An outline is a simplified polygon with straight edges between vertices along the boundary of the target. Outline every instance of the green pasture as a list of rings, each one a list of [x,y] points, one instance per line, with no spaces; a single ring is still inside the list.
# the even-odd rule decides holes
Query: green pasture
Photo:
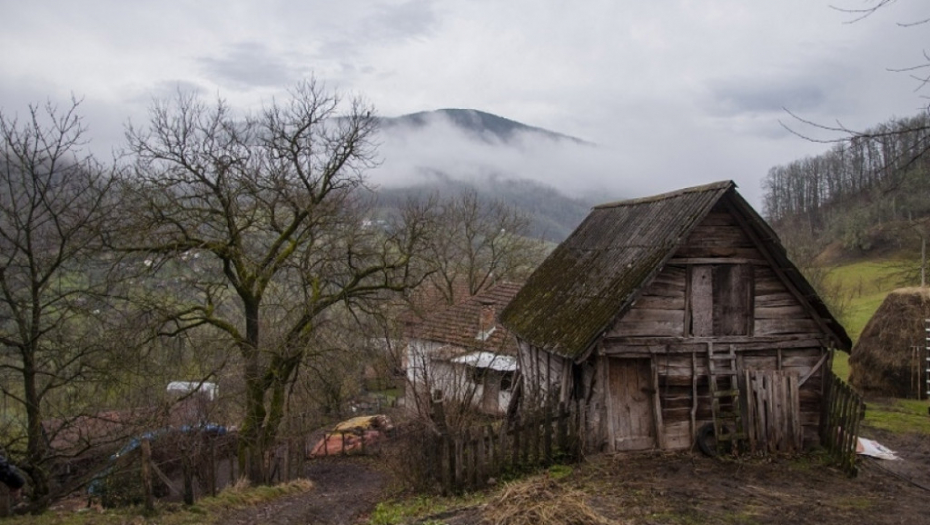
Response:
[[[897,288],[915,283],[902,283],[899,275],[904,261],[895,259],[883,260],[862,261],[831,268],[826,278],[827,289],[825,298],[831,305],[850,336],[855,342],[867,323],[889,292]]]
[[[825,298],[855,344],[869,320],[882,303],[889,292],[904,285],[899,278],[902,261],[897,259],[860,261],[833,267],[828,271],[825,280]],[[844,352],[837,352],[834,358],[833,371],[840,377],[846,380],[849,376],[849,355]]]

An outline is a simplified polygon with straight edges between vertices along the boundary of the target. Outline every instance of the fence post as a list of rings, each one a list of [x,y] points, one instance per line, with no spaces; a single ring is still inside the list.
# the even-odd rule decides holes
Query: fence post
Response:
[[[567,410],[565,402],[560,402],[558,405],[557,420],[557,436],[556,445],[560,454],[565,454],[567,446],[567,420],[566,422],[567,414],[566,415]]]
[[[533,450],[533,459],[532,464],[535,466],[541,464],[541,457],[540,428],[542,417],[541,411],[537,410],[532,419],[533,423],[529,430],[532,434]]]
[[[464,444],[460,435],[453,438],[455,457],[455,464],[453,481],[454,489],[460,488],[464,483]]]
[[[0,518],[10,516],[11,508],[11,503],[10,499],[9,491],[8,487],[4,484],[0,482]]]
[[[209,476],[208,480],[210,493],[211,496],[215,497],[217,492],[217,467],[216,446],[216,442],[219,436],[213,435],[208,436],[209,442],[209,469],[207,475]]]
[[[189,447],[185,444],[180,447],[182,464],[183,490],[183,500],[186,505],[194,505],[193,476]]]
[[[448,495],[453,491],[454,485],[455,458],[454,455],[454,445],[450,436],[447,432],[446,434],[441,434],[439,439],[441,456],[440,463],[441,472],[444,489]]]
[[[151,445],[149,439],[142,439],[140,444],[141,456],[141,478],[143,493],[144,510],[149,513],[154,511],[154,499],[152,479],[151,459]]]
[[[512,443],[512,467],[515,472],[520,468],[521,444],[521,435],[522,431],[521,418],[518,418],[511,430],[513,438]]]
[[[555,403],[548,403],[544,417],[544,433],[543,437],[544,441],[544,453],[543,464],[546,466],[550,465],[552,461],[552,412],[556,407]]]
[[[487,427],[479,427],[478,431],[476,461],[477,483],[482,486],[486,484],[487,480],[487,473],[488,451],[486,447],[487,437]]]
[[[823,390],[829,393],[829,398],[825,400],[822,406],[827,407],[827,412],[823,415],[822,420],[826,420],[821,429],[823,444],[829,451],[831,459],[848,474],[853,476],[857,473],[856,462],[856,446],[860,422],[864,417],[865,405],[857,393],[848,385],[831,372],[825,372],[824,377],[827,387]]]
[[[476,452],[473,438],[470,429],[466,429],[464,433],[463,446],[462,454],[464,459],[464,475],[463,482],[468,488],[473,489],[476,483]]]

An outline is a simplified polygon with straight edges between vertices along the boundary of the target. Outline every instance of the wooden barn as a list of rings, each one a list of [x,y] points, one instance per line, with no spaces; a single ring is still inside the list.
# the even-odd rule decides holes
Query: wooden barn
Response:
[[[710,423],[718,440],[766,441],[772,450],[792,449],[817,443],[825,372],[830,369],[831,349],[850,350],[849,337],[789,258],[774,232],[739,194],[730,180],[649,197],[597,206],[570,236],[552,252],[500,315],[501,323],[516,336],[525,401],[581,401],[586,410],[588,449],[612,451],[691,448],[700,429]]]

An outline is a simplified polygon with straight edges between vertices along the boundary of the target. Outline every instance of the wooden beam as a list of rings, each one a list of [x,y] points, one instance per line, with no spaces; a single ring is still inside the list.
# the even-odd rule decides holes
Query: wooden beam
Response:
[[[698,378],[697,374],[696,353],[691,353],[692,395],[692,404],[690,412],[690,434],[692,443],[694,442],[696,435],[696,414],[698,406],[698,393],[697,388]]]
[[[667,265],[707,265],[730,264],[745,264],[766,266],[769,264],[766,260],[760,259],[743,258],[713,257],[706,257],[704,258],[673,258],[668,261]]]
[[[695,352],[702,352],[708,342],[712,342],[720,344],[734,344],[737,352],[784,349],[823,348],[827,346],[822,339],[808,337],[787,339],[781,338],[741,338],[737,341],[732,338],[722,339],[695,338],[689,339],[626,338],[608,339],[603,342],[602,354],[611,356],[624,355],[633,355],[646,356],[660,354],[687,354]]]
[[[652,387],[653,391],[652,395],[654,416],[656,435],[656,442],[659,449],[665,450],[665,429],[662,417],[659,382],[658,379],[658,367],[654,356],[650,361],[652,376]]]
[[[830,352],[825,352],[823,356],[813,368],[803,377],[798,381],[798,389],[811,377],[815,374],[828,359]]]

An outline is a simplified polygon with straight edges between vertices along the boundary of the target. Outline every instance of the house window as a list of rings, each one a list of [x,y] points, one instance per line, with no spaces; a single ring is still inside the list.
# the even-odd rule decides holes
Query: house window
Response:
[[[488,385],[499,381],[500,390],[508,391],[514,387],[515,371],[497,371],[485,368],[474,367],[470,369],[470,380],[477,385]]]
[[[698,265],[690,267],[689,277],[690,303],[688,327],[690,331],[689,335],[699,337],[751,335],[753,316],[753,270],[751,265],[743,264],[719,264],[715,265]]]
[[[502,372],[500,388],[503,391],[509,391],[514,387],[515,372],[511,371]]]
[[[470,376],[471,382],[477,385],[483,385],[485,380],[488,376],[488,368],[481,368],[474,366],[470,368]]]

